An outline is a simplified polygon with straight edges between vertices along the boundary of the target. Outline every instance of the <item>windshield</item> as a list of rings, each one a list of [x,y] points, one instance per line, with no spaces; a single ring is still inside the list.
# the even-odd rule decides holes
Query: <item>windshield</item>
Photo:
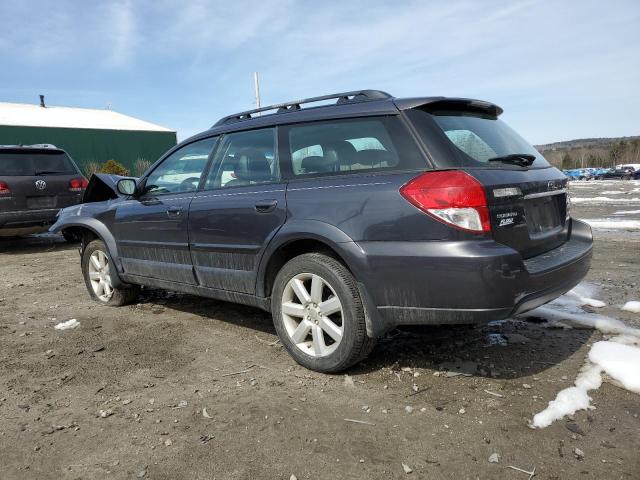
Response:
[[[518,167],[517,160],[518,155],[532,156],[532,164],[526,168],[539,168],[546,167],[550,165],[539,152],[505,123],[493,116],[480,113],[463,111],[434,111],[428,112],[417,109],[409,113],[419,131],[434,124],[444,133],[449,141],[455,148],[456,164],[462,166],[490,166],[494,168],[511,168]]]
[[[76,169],[67,154],[59,151],[45,152],[17,151],[0,152],[0,176],[22,176],[45,175],[69,175],[77,173]]]

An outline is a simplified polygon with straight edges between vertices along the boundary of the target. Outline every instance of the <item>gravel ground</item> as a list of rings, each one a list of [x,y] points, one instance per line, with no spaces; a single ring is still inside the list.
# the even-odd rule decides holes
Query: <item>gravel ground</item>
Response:
[[[596,331],[549,329],[543,322],[517,320],[476,327],[427,328],[393,333],[380,342],[368,360],[343,375],[320,375],[297,366],[279,345],[268,315],[255,309],[173,293],[145,291],[138,305],[119,308],[100,307],[89,300],[80,274],[77,247],[67,245],[57,236],[45,235],[0,242],[0,479],[76,479],[80,478],[233,479],[407,478],[529,479],[529,475],[508,466],[533,471],[539,479],[640,479],[640,397],[606,382],[592,394],[595,410],[583,411],[539,431],[528,428],[528,420],[574,380],[592,343],[603,337]],[[618,309],[626,300],[640,300],[640,235],[636,229],[596,229],[595,258],[587,281],[601,288],[597,297],[609,304],[598,312],[638,325],[640,316]],[[614,211],[640,210],[640,202],[626,201],[640,196],[640,182],[590,182],[570,186],[575,198],[619,197],[621,201],[578,200],[572,209],[576,218],[615,218]],[[53,325],[74,318],[81,323],[77,329],[58,331]],[[616,189],[623,194],[601,194]],[[488,462],[494,452],[498,463]]]

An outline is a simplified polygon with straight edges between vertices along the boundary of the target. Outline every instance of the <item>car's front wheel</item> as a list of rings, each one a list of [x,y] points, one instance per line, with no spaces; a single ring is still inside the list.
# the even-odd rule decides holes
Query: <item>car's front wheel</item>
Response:
[[[101,240],[93,240],[85,247],[82,257],[82,271],[87,289],[92,299],[101,304],[109,306],[122,306],[133,302],[138,298],[140,289],[139,286],[132,285],[125,288],[115,287],[113,284],[111,271],[113,267],[107,248]]]
[[[294,258],[284,265],[276,277],[272,294],[272,311],[275,327],[281,341],[292,357],[301,365],[312,370],[328,373],[341,371],[358,362],[369,354],[374,345],[375,341],[367,336],[365,322],[364,310],[355,279],[344,265],[331,256],[318,253],[309,253]]]

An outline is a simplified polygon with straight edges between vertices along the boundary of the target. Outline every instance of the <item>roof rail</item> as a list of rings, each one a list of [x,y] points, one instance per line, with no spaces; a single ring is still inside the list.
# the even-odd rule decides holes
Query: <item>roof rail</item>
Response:
[[[251,119],[253,114],[259,113],[272,110],[277,110],[272,113],[282,113],[296,111],[300,110],[302,104],[317,102],[326,100],[337,99],[336,105],[361,102],[386,99],[392,98],[391,94],[378,90],[359,90],[339,93],[315,97],[271,105],[226,116],[219,120],[213,127],[229,123],[234,123],[239,121]]]

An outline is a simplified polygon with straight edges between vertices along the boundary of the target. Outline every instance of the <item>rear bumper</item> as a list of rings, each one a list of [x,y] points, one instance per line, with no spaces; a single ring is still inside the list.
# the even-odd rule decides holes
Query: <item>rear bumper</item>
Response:
[[[475,242],[359,242],[359,262],[354,269],[364,293],[371,325],[369,334],[378,335],[398,325],[480,323],[509,317],[533,309],[554,299],[571,289],[584,278],[590,267],[592,252],[592,238],[590,226],[573,219],[570,240],[559,247],[536,257],[524,261],[515,250],[490,240],[482,240]]]
[[[11,234],[21,234],[32,233],[42,231],[46,231],[50,225],[54,223],[59,209],[58,207],[53,209],[28,210],[22,211],[0,212],[0,235],[5,236]]]

